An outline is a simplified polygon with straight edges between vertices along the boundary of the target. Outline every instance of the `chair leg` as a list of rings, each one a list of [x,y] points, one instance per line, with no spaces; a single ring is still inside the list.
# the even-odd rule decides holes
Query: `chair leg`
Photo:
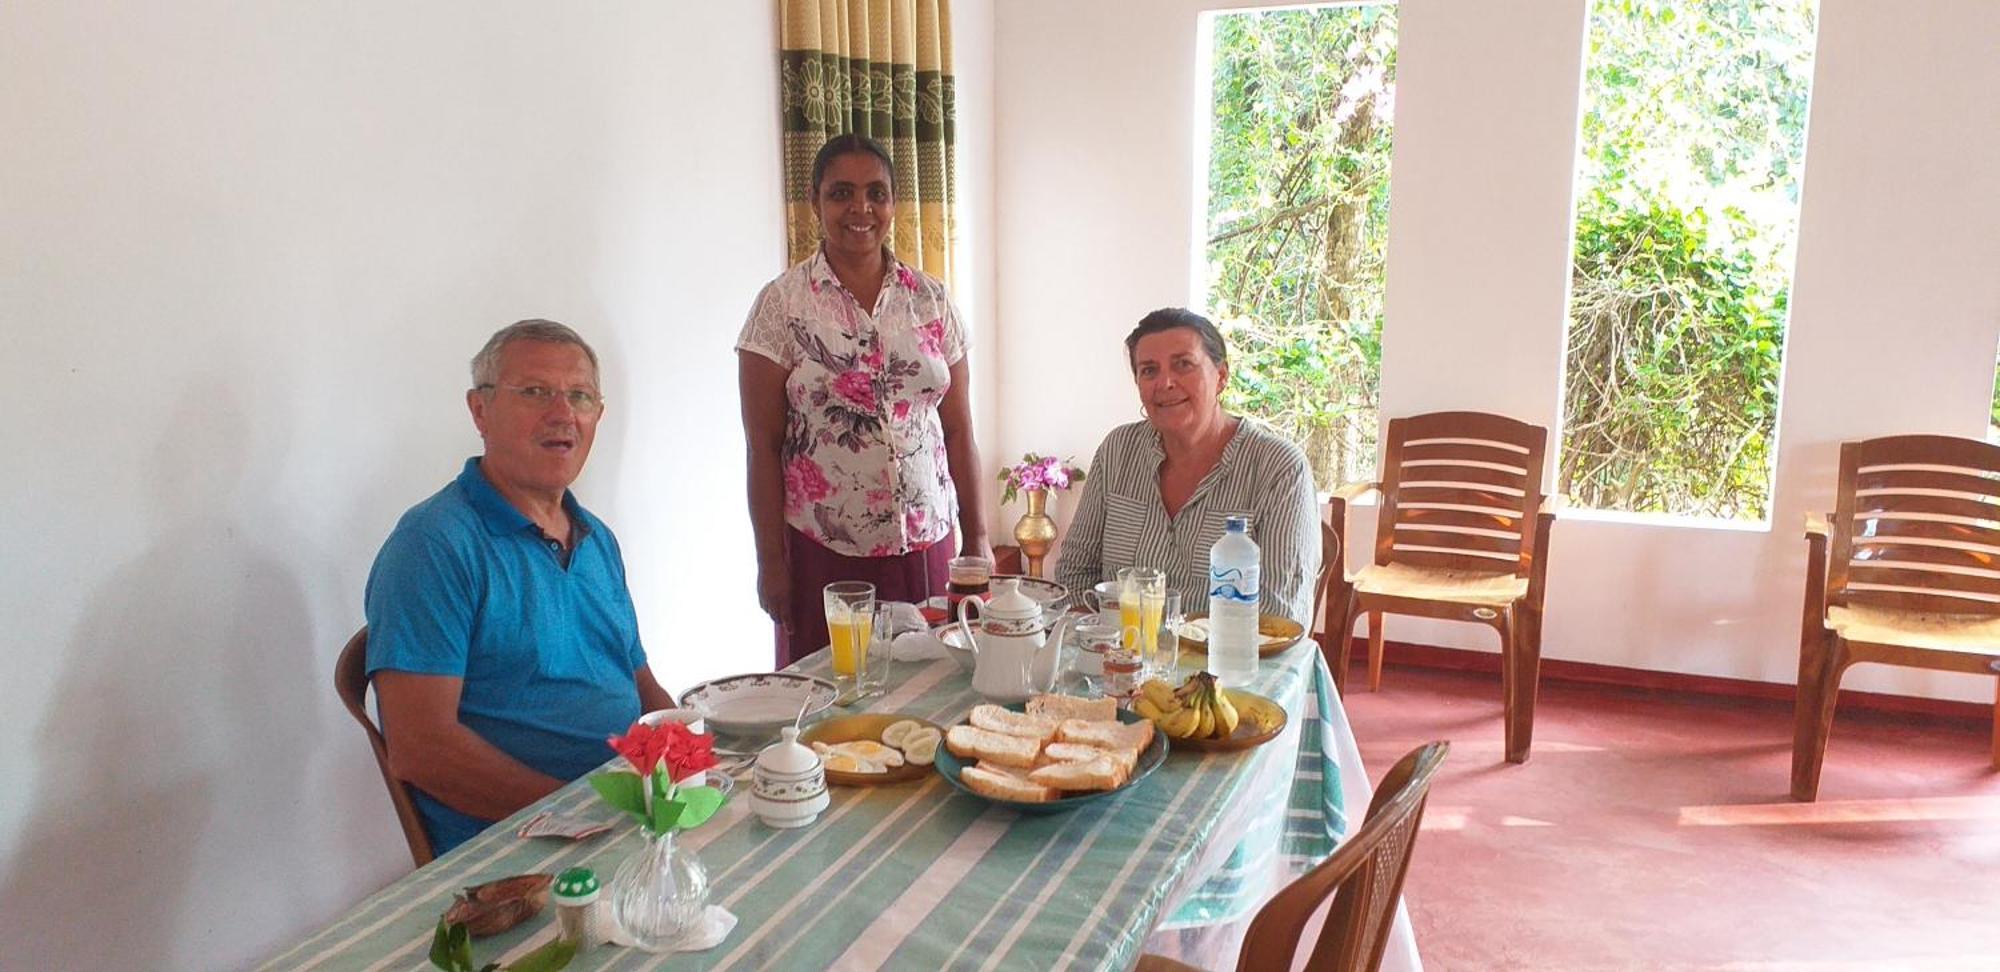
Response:
[[[1367,614],[1369,638],[1369,691],[1374,692],[1379,691],[1381,682],[1384,646],[1383,614],[1377,610]]]
[[[1356,614],[1357,598],[1351,588],[1337,605],[1330,606],[1330,610],[1338,607],[1338,627],[1329,626],[1330,639],[1325,645],[1331,656],[1329,660],[1337,692],[1343,698],[1347,697],[1345,689],[1348,670],[1351,663],[1351,633]]]
[[[1512,611],[1509,620],[1511,635],[1503,629],[1502,664],[1509,677],[1504,678],[1506,761],[1519,764],[1527,760],[1532,740],[1534,713],[1538,688],[1540,649],[1540,615],[1530,608],[1523,607]]]
[[[2000,771],[2000,680],[1996,680],[1996,697],[1993,733],[1992,756],[1993,767]]]
[[[1795,706],[1795,720],[1790,795],[1794,800],[1808,802],[1816,800],[1825,753],[1837,702],[1838,686],[1845,659],[1844,644],[1836,637],[1822,630],[1808,630],[1802,634],[1799,677]]]

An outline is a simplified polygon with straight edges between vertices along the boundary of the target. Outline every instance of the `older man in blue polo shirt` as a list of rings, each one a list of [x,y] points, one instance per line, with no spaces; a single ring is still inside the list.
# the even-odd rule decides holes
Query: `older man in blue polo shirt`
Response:
[[[569,490],[587,459],[603,409],[596,354],[574,330],[548,320],[513,323],[495,334],[473,360],[467,404],[485,446],[451,484],[405,513],[377,556],[367,586],[368,655],[393,773],[413,786],[436,853],[442,854],[486,827],[596,767],[611,755],[605,739],[628,728],[641,712],[673,705],[648,668],[616,538]]]

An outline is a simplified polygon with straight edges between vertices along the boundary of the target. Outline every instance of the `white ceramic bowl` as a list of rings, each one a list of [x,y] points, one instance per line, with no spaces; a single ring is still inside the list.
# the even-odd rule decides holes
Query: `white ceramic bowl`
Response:
[[[932,629],[932,634],[945,645],[947,655],[953,659],[964,672],[971,673],[975,666],[975,655],[970,646],[966,643],[964,630],[958,624],[945,624]]]
[[[802,716],[807,719],[831,706],[838,694],[838,688],[827,680],[790,672],[775,672],[732,676],[701,683],[686,690],[681,697],[682,707],[703,713],[709,728],[728,733],[747,734],[775,733],[781,726],[789,725]]]

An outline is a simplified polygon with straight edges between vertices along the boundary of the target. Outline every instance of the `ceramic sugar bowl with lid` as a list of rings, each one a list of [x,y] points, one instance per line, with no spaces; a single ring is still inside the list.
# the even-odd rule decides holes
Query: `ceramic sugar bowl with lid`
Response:
[[[797,740],[798,728],[787,726],[781,730],[781,740],[766,747],[758,757],[752,771],[753,783],[750,801],[753,812],[768,825],[777,828],[795,828],[813,823],[829,804],[823,762],[818,754]]]

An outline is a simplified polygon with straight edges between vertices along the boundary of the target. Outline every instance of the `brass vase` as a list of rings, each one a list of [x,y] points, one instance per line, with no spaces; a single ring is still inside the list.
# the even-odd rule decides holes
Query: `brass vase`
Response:
[[[1043,576],[1043,561],[1057,536],[1056,524],[1046,511],[1047,491],[1042,489],[1025,490],[1028,511],[1014,526],[1014,536],[1023,556],[1025,574],[1038,578]]]

